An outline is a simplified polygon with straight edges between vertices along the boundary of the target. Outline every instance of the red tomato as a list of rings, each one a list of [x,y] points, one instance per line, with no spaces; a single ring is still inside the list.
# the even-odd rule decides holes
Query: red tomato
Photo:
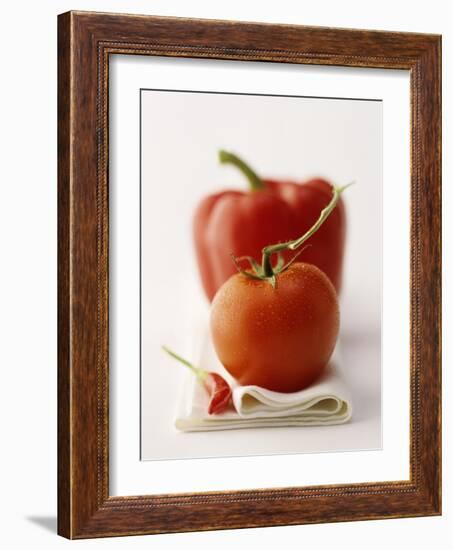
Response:
[[[212,302],[210,323],[214,347],[221,362],[228,372],[242,385],[254,385],[280,392],[295,392],[307,387],[322,373],[328,362],[334,349],[339,329],[339,309],[336,291],[328,277],[315,265],[296,262],[278,276],[276,289],[268,281],[252,279],[241,273],[235,274],[222,285]]]

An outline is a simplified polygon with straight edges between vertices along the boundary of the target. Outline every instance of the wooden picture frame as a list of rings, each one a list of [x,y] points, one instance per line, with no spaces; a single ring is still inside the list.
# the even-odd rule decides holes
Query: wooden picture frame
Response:
[[[81,12],[69,12],[59,16],[58,25],[58,473],[58,533],[64,537],[79,538],[143,534],[437,515],[441,513],[441,86],[441,37],[436,35],[312,27]],[[113,497],[109,495],[109,376],[108,175],[108,108],[109,56],[113,54],[223,59],[409,70],[410,74],[411,114],[410,343],[410,480],[326,486]]]

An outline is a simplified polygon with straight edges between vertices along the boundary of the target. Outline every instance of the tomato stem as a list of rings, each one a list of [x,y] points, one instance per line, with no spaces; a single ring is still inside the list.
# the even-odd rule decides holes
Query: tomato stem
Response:
[[[322,210],[318,219],[312,227],[303,235],[299,238],[294,240],[267,246],[262,249],[262,272],[265,278],[273,281],[276,274],[272,266],[271,257],[274,253],[278,253],[287,250],[296,250],[316,232],[327,219],[336,206],[343,191],[350,186],[353,182],[341,187],[333,186],[333,194],[331,200],[327,206]]]
[[[165,346],[162,346],[162,348],[165,352],[178,361],[189,368],[199,379],[203,381],[207,378],[208,372],[203,369],[197,367],[192,364]]]
[[[219,161],[223,164],[231,164],[238,168],[245,176],[247,178],[251,191],[259,191],[264,189],[265,187],[264,183],[261,179],[252,169],[252,168],[236,155],[230,152],[223,150],[219,150]]]

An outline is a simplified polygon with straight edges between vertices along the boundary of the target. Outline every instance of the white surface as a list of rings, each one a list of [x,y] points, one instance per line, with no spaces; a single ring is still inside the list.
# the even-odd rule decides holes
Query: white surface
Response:
[[[265,3],[159,0],[77,0],[44,1],[37,3],[19,1],[3,5],[4,26],[0,39],[4,51],[0,108],[2,119],[0,142],[3,152],[0,173],[2,196],[0,203],[0,228],[3,263],[0,278],[0,326],[2,337],[0,354],[3,376],[0,392],[0,412],[2,423],[1,488],[2,546],[13,550],[27,548],[49,550],[65,548],[92,549],[107,548],[171,550],[176,546],[191,550],[205,550],[249,547],[271,549],[304,545],[313,548],[346,547],[351,550],[380,550],[401,545],[420,550],[434,546],[442,550],[450,549],[453,523],[453,503],[452,442],[453,400],[448,397],[453,389],[453,376],[450,367],[444,370],[444,411],[443,483],[444,513],[442,517],[267,528],[70,542],[56,536],[56,182],[56,13],[73,8],[249,20],[425,32],[444,32],[444,149],[449,152],[453,144],[453,25],[446,1],[433,0],[427,9],[426,2],[415,1],[408,3],[382,0],[377,9],[364,9],[363,4],[351,0],[303,3],[287,0]],[[447,338],[453,322],[453,277],[453,185],[444,185],[444,318],[445,336],[443,347],[445,366],[453,362],[452,338]],[[453,181],[453,163],[450,155],[445,154],[444,177],[446,182]],[[20,19],[23,39],[17,41],[17,24]],[[18,124],[18,116],[30,124]],[[14,55],[9,54],[14,43]]]
[[[116,234],[111,238],[112,253],[111,272],[113,276],[111,328],[112,332],[111,347],[111,489],[112,494],[128,494],[231,489],[406,479],[409,474],[409,349],[408,262],[409,202],[408,198],[409,110],[407,73],[394,71],[282,66],[278,64],[250,64],[250,71],[232,62],[207,62],[156,58],[148,59],[120,56],[112,65],[111,111],[113,122],[111,137],[111,219],[116,219]],[[385,224],[383,232],[384,245],[383,374],[383,450],[348,453],[325,453],[321,455],[296,455],[172,460],[138,461],[139,426],[138,317],[139,311],[138,266],[139,160],[138,156],[139,114],[137,107],[138,88],[191,89],[195,87],[206,89],[284,93],[297,94],[302,86],[306,95],[319,96],[328,88],[332,97],[379,97],[383,99],[384,163],[383,167]],[[190,340],[189,328],[183,326],[183,320],[190,324],[190,317],[184,314],[191,296],[199,304],[188,276],[170,287],[171,293],[153,292],[154,317],[149,327],[143,322],[143,334],[149,335],[156,331],[168,346],[168,335],[184,335]],[[351,238],[358,238],[357,248],[360,270],[352,269],[348,285],[364,276],[372,277],[363,261],[363,229],[371,212],[379,209],[379,185],[357,186],[346,201],[357,200],[362,208],[349,208],[359,216],[349,218]],[[362,334],[346,331],[344,322],[342,338],[354,340],[354,354],[349,353],[345,345],[345,361],[358,371],[353,381],[368,383],[366,389],[357,386],[351,390],[366,402],[371,400],[378,381],[365,373],[364,368],[377,372],[369,362],[379,354],[369,354],[370,348],[376,344],[373,334]],[[184,202],[169,184],[159,180],[159,202],[150,200],[154,208],[147,220],[155,218],[167,226],[155,228],[155,235],[175,240],[174,227],[162,213]],[[360,284],[361,293],[349,295],[345,287],[343,309],[348,307],[347,302],[355,300],[353,310],[363,325],[375,306],[365,285]],[[162,371],[154,369],[150,378],[152,386],[169,397],[176,388],[177,379],[162,376]],[[156,413],[154,419],[155,437],[162,441],[169,433]],[[172,441],[177,446],[185,443],[191,456],[199,450],[191,433],[191,439]],[[171,330],[165,320],[166,311],[178,316],[178,326]],[[144,366],[152,368],[152,358],[143,355]],[[360,139],[372,139],[375,133],[361,132]],[[166,278],[152,279],[165,289]],[[179,189],[187,202],[191,198],[181,185]],[[170,184],[184,180],[187,174],[185,169],[180,179],[172,179]],[[143,262],[143,281],[150,272]],[[163,260],[171,261],[170,253],[166,252]],[[145,137],[143,141],[144,150],[149,151]],[[179,234],[174,247],[180,248]],[[150,391],[145,379],[144,392]],[[357,170],[357,155],[352,156]],[[377,224],[367,226],[376,230]],[[355,248],[351,240],[349,250]]]

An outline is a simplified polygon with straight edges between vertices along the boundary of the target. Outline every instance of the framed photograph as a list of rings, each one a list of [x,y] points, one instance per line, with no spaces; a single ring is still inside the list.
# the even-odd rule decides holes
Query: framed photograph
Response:
[[[441,37],[436,35],[80,12],[59,15],[58,196],[59,307],[58,390],[58,532],[67,539],[434,515],[441,514],[441,71]]]

